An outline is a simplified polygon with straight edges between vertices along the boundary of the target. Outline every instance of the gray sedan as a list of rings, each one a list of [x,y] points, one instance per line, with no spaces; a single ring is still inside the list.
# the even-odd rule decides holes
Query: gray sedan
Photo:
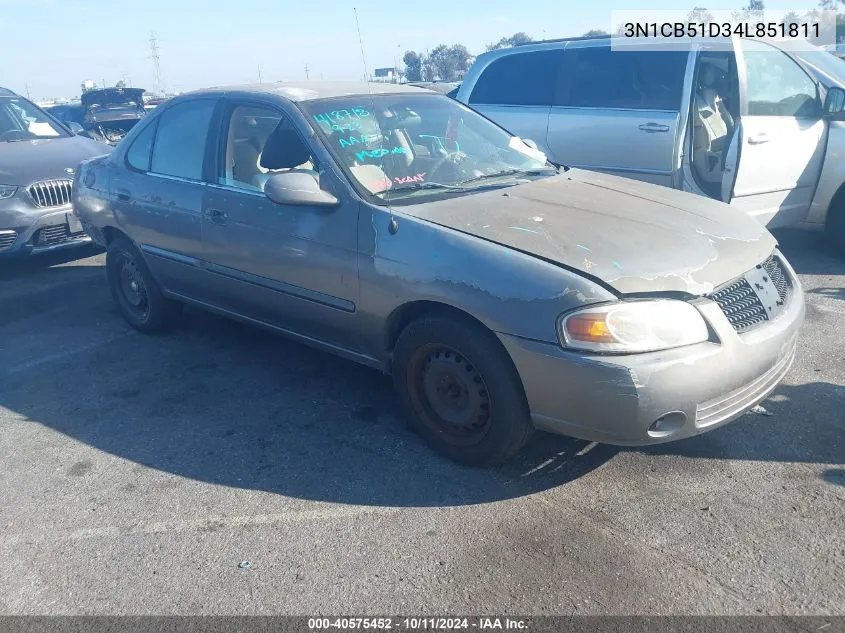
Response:
[[[475,466],[500,462],[520,450],[536,428],[619,445],[645,445],[694,436],[729,422],[769,395],[790,368],[804,311],[803,289],[770,233],[749,217],[721,203],[654,185],[552,165],[532,143],[516,138],[467,107],[444,96],[406,86],[331,83],[283,84],[205,90],[174,98],[135,127],[113,154],[81,164],[73,194],[74,208],[90,237],[107,248],[107,279],[117,305],[129,324],[146,333],[166,328],[186,303],[266,328],[392,374],[411,423],[424,438],[452,458]]]

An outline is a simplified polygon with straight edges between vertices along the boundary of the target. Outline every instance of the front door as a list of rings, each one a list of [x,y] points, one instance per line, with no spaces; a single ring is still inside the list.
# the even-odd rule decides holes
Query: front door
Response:
[[[761,41],[740,39],[735,49],[740,83],[740,116],[737,134],[733,135],[726,159],[726,177],[723,183],[723,199],[740,211],[748,213],[771,228],[801,222],[806,216],[815,191],[824,158],[827,124],[823,117],[816,82],[785,52]]]
[[[315,155],[291,118],[274,106],[232,101],[226,111],[219,144],[216,181],[209,183],[203,201],[202,231],[204,268],[208,271],[215,304],[232,312],[346,349],[357,347],[354,323],[358,290],[357,261],[358,201],[344,200],[336,208],[277,205],[263,194],[264,181],[274,172],[294,169],[308,172],[336,193],[341,187],[336,183],[326,184],[332,176],[321,169]]]

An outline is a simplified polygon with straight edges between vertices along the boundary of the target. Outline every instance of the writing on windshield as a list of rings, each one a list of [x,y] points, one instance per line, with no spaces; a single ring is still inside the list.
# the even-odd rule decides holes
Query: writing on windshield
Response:
[[[504,178],[514,182],[513,174],[547,169],[545,157],[531,155],[528,147],[494,124],[454,100],[437,95],[399,94],[382,94],[352,99],[341,98],[317,101],[304,106],[331,151],[347,174],[375,196],[381,196],[393,203],[398,199],[421,197],[428,195],[456,195],[476,187],[505,186]]]

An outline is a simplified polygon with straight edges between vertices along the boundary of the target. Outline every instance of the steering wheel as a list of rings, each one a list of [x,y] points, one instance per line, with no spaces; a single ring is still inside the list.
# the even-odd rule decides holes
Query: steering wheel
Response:
[[[22,130],[12,129],[14,130],[8,130],[0,134],[0,141],[17,140],[23,140],[31,134]]]
[[[430,169],[428,173],[428,180],[433,181],[439,181],[435,174],[444,167],[448,165],[454,170],[467,171],[459,164],[466,156],[463,152],[457,151],[455,152],[444,152],[442,155],[434,164]]]

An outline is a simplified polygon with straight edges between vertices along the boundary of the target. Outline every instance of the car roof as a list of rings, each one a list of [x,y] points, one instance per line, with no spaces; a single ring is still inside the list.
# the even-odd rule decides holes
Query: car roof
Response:
[[[298,82],[284,82],[223,86],[185,93],[193,96],[210,93],[245,93],[277,95],[290,101],[299,102],[328,98],[358,95],[403,94],[431,94],[432,91],[404,84],[397,84],[355,81],[302,81]]]
[[[2,87],[0,87],[0,96],[13,97],[17,97],[18,95],[12,91]]]

